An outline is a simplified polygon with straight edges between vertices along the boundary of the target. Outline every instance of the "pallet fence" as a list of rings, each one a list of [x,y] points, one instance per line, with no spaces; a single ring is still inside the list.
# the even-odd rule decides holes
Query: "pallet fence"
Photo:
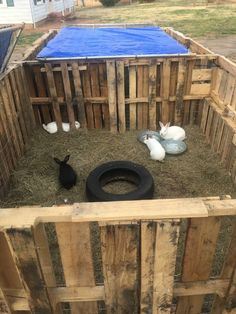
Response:
[[[35,124],[34,114],[33,113],[27,88],[25,84],[25,74],[22,66],[18,66],[3,75],[0,79],[0,196],[3,196],[7,190],[10,176],[17,164],[18,159],[24,154],[25,146],[32,134]]]
[[[102,300],[107,313],[200,313],[204,304],[204,297],[209,294],[213,295],[212,309],[210,313],[235,313],[235,269],[236,252],[235,248],[236,224],[236,201],[229,198],[222,199],[210,198],[112,202],[102,203],[83,203],[66,206],[44,208],[28,207],[13,209],[6,209],[0,212],[1,229],[0,236],[0,244],[1,248],[0,261],[1,274],[0,279],[0,307],[3,313],[16,313],[20,311],[27,313],[63,313],[63,303],[68,303],[66,313],[102,313],[98,306]],[[227,250],[219,277],[211,278],[211,271],[214,260],[219,258],[216,248],[221,224],[225,216],[231,216],[232,226]],[[59,285],[55,269],[61,265],[50,250],[50,240],[46,231],[48,223],[55,225],[62,268],[60,271],[64,274],[65,281],[63,286]],[[186,236],[181,280],[175,281],[175,272],[178,243],[182,241],[179,231],[183,219],[188,222],[188,230]],[[96,234],[97,248],[100,246],[102,269],[98,269],[92,253],[89,226],[92,221],[97,223],[100,232]],[[102,280],[96,283],[95,279],[97,271],[102,272]]]

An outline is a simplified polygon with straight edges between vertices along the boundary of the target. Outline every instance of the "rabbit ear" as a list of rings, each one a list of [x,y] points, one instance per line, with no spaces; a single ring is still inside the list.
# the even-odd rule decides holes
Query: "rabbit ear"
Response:
[[[162,122],[160,121],[159,120],[159,124],[162,129],[164,126]]]
[[[170,122],[168,122],[165,126],[166,128],[170,127]]]
[[[65,163],[68,162],[68,161],[70,157],[70,155],[66,155],[68,156],[65,156],[64,161]]]
[[[54,158],[54,161],[59,164],[61,164],[61,162],[58,158]]]

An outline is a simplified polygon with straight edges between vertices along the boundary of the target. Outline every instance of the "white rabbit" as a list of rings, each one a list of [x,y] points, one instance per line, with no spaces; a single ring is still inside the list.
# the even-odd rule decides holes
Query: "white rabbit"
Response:
[[[49,133],[52,134],[57,132],[58,130],[58,128],[56,122],[51,122],[46,125],[44,124],[42,125],[45,130]],[[62,128],[64,132],[69,132],[70,130],[70,125],[71,124],[62,122]],[[75,121],[75,125],[76,129],[80,128],[80,123],[77,121]]]
[[[155,139],[147,135],[147,137],[148,138],[144,139],[144,143],[146,144],[150,151],[150,156],[152,160],[154,160],[163,161],[165,157],[165,151],[161,144]]]
[[[182,128],[178,126],[170,126],[170,122],[169,122],[165,125],[161,122],[159,122],[160,128],[161,126],[160,135],[165,139],[181,140],[183,141],[186,137],[185,130]]]

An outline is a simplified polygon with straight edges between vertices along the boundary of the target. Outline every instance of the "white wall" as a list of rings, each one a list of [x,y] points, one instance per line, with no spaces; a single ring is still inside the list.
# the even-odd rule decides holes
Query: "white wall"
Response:
[[[49,0],[45,0],[45,4],[42,0],[37,2],[37,5],[35,5],[33,0],[14,0],[14,7],[7,7],[6,0],[2,0],[4,4],[0,4],[0,24],[12,24],[25,22],[26,23],[35,23],[44,19],[47,18],[48,14],[52,12],[63,12],[64,8],[73,8],[74,4],[74,0],[52,0],[50,3]],[[33,17],[31,11],[32,7]]]
[[[50,3],[49,0],[45,0],[45,3],[43,3],[43,0],[41,0],[41,4],[39,1],[36,6],[34,5],[33,0],[29,0],[32,1],[33,13],[34,11],[34,17],[33,15],[34,22],[37,22],[41,20],[46,18],[49,13],[56,12],[63,12],[65,8],[73,8],[74,6],[74,0],[52,0]]]
[[[6,0],[3,0],[3,4],[0,4],[0,24],[12,24],[25,22],[26,23],[32,23],[32,19],[31,12],[29,4],[29,0],[14,0],[14,6],[12,7],[7,7],[6,2]]]

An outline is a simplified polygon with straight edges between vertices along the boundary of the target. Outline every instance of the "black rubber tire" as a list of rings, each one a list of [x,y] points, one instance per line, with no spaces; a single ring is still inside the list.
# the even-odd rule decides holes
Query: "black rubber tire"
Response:
[[[151,199],[153,198],[154,188],[154,182],[152,176],[146,168],[140,165],[127,161],[113,161],[101,165],[94,169],[89,175],[86,182],[86,194],[89,201],[115,201],[130,200]],[[104,186],[108,183],[117,180],[123,180],[131,182],[135,184],[137,188],[128,193],[122,194],[117,194],[109,193],[103,190],[103,186]]]

